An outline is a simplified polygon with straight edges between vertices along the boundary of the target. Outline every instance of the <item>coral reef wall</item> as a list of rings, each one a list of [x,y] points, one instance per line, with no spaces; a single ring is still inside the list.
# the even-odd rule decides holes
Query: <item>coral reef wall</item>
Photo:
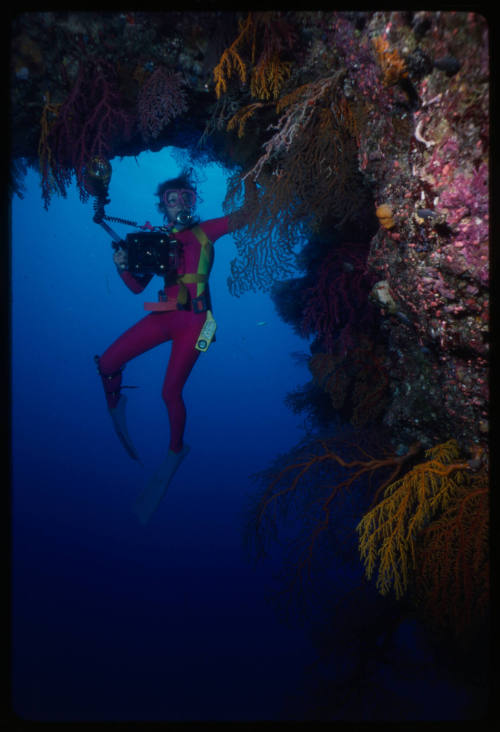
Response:
[[[256,218],[238,242],[240,258],[235,264],[232,290],[237,296],[248,289],[271,288],[280,279],[285,290],[293,245],[319,234],[325,241],[321,263],[303,256],[305,279],[288,281],[303,306],[304,333],[318,336],[314,366],[322,385],[329,378],[324,399],[334,401],[353,373],[345,354],[352,352],[375,354],[383,388],[383,410],[376,411],[402,452],[416,439],[426,448],[454,437],[464,446],[488,448],[489,24],[480,14],[464,12],[140,12],[106,13],[49,11],[18,14],[11,22],[11,189],[22,196],[22,174],[28,165],[40,170],[41,192],[47,206],[52,195],[63,195],[74,175],[82,190],[82,170],[90,155],[123,156],[172,145],[187,149],[194,160],[218,160],[234,172],[227,208],[241,203],[243,180],[256,182]],[[377,320],[377,338],[367,343],[349,318],[353,294],[342,303],[339,288],[322,314],[313,308],[327,294],[318,274],[336,266],[332,276],[341,288],[364,287]],[[362,373],[364,361],[359,356],[355,372]]]
[[[296,511],[301,534],[293,546],[306,549],[289,564],[294,584],[323,546],[327,568],[340,556],[356,561],[377,592],[417,606],[428,624],[458,638],[463,647],[484,649],[489,613],[489,154],[490,37],[488,21],[479,13],[450,11],[312,12],[46,12],[19,13],[11,22],[11,193],[22,196],[22,178],[29,166],[40,172],[41,200],[46,207],[75,180],[83,201],[89,194],[85,172],[93,156],[110,159],[171,146],[183,149],[192,163],[216,161],[231,171],[224,207],[245,222],[235,235],[237,255],[231,266],[230,291],[236,298],[251,290],[270,291],[279,315],[310,343],[307,360],[312,380],[286,397],[290,409],[306,414],[304,439],[262,474],[264,484],[249,518],[248,535],[258,548],[278,534],[277,517]]]
[[[402,426],[401,435],[410,432],[424,441],[454,435],[462,440],[485,443],[487,431],[488,380],[487,375],[488,334],[489,198],[488,174],[489,146],[489,58],[488,31],[484,19],[470,13],[417,13],[410,28],[401,15],[372,19],[372,30],[388,42],[388,51],[405,58],[405,81],[411,85],[411,109],[401,113],[390,129],[386,115],[374,111],[360,145],[360,166],[372,183],[375,203],[391,208],[393,224],[389,229],[383,222],[371,243],[369,262],[391,294],[390,306],[374,290],[374,298],[385,313],[394,312],[385,326],[390,332],[390,346],[399,356],[390,374],[395,386],[386,424]],[[394,136],[396,126],[406,128]]]

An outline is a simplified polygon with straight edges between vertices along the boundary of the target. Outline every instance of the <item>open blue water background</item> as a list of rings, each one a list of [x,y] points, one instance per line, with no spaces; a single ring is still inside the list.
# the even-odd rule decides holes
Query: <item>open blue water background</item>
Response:
[[[266,568],[255,570],[242,549],[245,494],[250,488],[248,475],[267,466],[274,456],[292,446],[302,434],[300,422],[283,404],[285,393],[307,380],[307,368],[292,361],[289,353],[306,347],[277,316],[269,296],[250,293],[238,299],[229,294],[226,282],[236,249],[231,236],[218,239],[211,285],[218,328],[217,342],[199,359],[184,390],[188,419],[185,440],[192,448],[148,528],[139,527],[130,507],[167,448],[169,431],[161,389],[171,344],[165,344],[132,361],[126,369],[123,382],[141,387],[128,393],[129,428],[145,467],[129,459],[113,432],[93,358],[144,314],[143,301],[156,299],[157,277],[140,296],[132,295],[115,272],[109,236],[92,221],[92,201],[82,205],[74,186],[66,199],[54,197],[47,213],[43,208],[37,174],[28,173],[24,199],[13,200],[12,400],[13,480],[13,685],[15,708],[24,716],[42,719],[268,718],[280,715],[283,691],[297,680],[308,644],[277,621],[264,596]],[[158,183],[179,173],[179,166],[168,151],[114,162],[107,214],[161,224],[154,194]],[[199,213],[202,220],[221,215],[227,180],[221,168],[213,165],[203,170]],[[122,236],[133,229],[114,224]]]
[[[128,426],[145,466],[130,461],[114,434],[93,357],[103,352],[120,334],[144,315],[143,301],[155,299],[159,280],[153,281],[142,295],[132,295],[115,272],[109,236],[92,221],[92,203],[82,204],[74,187],[66,199],[54,197],[48,212],[43,208],[37,174],[28,172],[24,199],[12,203],[12,696],[15,712],[27,720],[251,720],[301,718],[300,692],[310,663],[316,656],[304,627],[284,624],[267,600],[275,568],[272,562],[255,566],[243,551],[242,536],[248,495],[255,489],[248,476],[267,467],[277,455],[290,449],[303,435],[302,420],[283,405],[285,395],[310,379],[307,367],[290,356],[309,347],[280,320],[268,295],[249,293],[238,299],[229,294],[226,282],[236,247],[230,235],[217,241],[211,288],[218,329],[216,343],[199,359],[183,392],[189,415],[185,438],[192,450],[175,477],[162,504],[146,529],[137,524],[131,504],[168,448],[168,420],[160,392],[171,345],[166,343],[129,363],[123,381],[140,387],[128,392]],[[160,225],[154,192],[158,183],[179,173],[180,167],[169,150],[114,161],[107,213]],[[401,632],[402,655],[427,669],[418,683],[401,678],[393,693],[410,718],[461,718],[463,693],[429,669],[429,653],[411,627]],[[221,215],[227,177],[220,167],[209,166],[203,170],[201,220]],[[394,674],[387,676],[386,687],[396,684]],[[115,225],[121,236],[131,230]]]

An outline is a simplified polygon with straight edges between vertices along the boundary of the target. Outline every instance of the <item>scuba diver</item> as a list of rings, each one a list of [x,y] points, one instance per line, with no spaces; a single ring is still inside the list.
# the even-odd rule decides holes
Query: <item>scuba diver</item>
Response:
[[[104,389],[108,409],[117,435],[130,457],[139,461],[137,453],[128,433],[125,415],[127,400],[122,391],[122,374],[124,367],[130,360],[167,341],[173,342],[161,393],[167,409],[170,428],[170,441],[164,459],[136,501],[135,512],[140,522],[146,524],[160,503],[173,476],[190,449],[184,442],[186,409],[182,394],[184,386],[201,352],[206,351],[215,334],[215,322],[212,315],[208,280],[213,261],[213,242],[244,225],[247,217],[243,207],[235,213],[199,223],[194,214],[197,198],[196,188],[192,181],[190,171],[184,170],[178,177],[161,183],[155,192],[159,199],[158,209],[164,216],[164,226],[160,227],[160,234],[171,242],[169,256],[173,265],[167,263],[163,289],[158,292],[158,301],[143,303],[148,314],[125,332],[95,359]],[[141,293],[155,274],[140,272],[141,268],[131,262],[132,249],[115,235],[114,263],[123,282],[135,294]],[[127,239],[140,239],[141,235],[128,234]],[[149,223],[142,227],[153,229]]]

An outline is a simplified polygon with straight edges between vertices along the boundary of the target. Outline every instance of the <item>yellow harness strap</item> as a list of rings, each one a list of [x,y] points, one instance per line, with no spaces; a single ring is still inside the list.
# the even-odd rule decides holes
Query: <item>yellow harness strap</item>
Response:
[[[192,233],[196,236],[201,245],[201,250],[198,265],[198,269],[196,273],[187,273],[179,277],[177,280],[179,287],[177,302],[182,305],[186,305],[188,298],[188,291],[186,285],[196,283],[197,285],[197,297],[202,294],[206,287],[208,281],[210,268],[212,263],[213,248],[213,244],[201,227],[197,225],[191,229]]]

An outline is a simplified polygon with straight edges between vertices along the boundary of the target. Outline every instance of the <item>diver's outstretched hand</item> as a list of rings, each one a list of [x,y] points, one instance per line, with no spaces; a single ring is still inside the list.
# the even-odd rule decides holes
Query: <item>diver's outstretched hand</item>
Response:
[[[163,462],[149,481],[146,487],[137,499],[134,505],[134,512],[142,525],[146,525],[158,507],[165,494],[168,487],[175,473],[190,449],[187,445],[184,445],[180,453],[175,453],[170,449]]]

